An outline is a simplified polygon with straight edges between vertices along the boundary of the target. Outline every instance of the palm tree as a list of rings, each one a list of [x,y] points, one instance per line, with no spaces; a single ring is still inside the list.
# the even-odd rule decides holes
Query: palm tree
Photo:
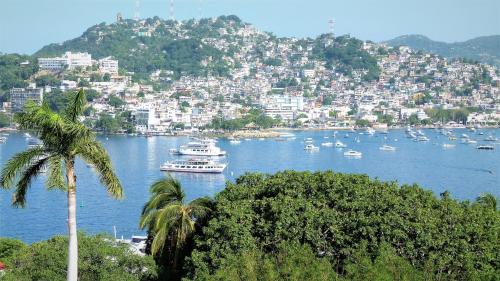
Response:
[[[150,190],[152,194],[150,199],[143,208],[140,223],[141,229],[147,228],[149,232],[153,237],[151,248],[151,253],[154,255],[161,254],[164,249],[168,251],[169,257],[169,261],[175,269],[179,260],[179,254],[186,242],[204,222],[208,219],[213,207],[213,201],[206,197],[200,198],[184,204],[185,194],[182,189],[180,182],[170,175],[167,177],[159,180],[151,185]]]
[[[26,202],[26,194],[33,180],[48,166],[46,185],[48,189],[60,189],[67,192],[68,216],[69,247],[67,277],[67,281],[76,281],[78,274],[78,255],[76,221],[76,178],[74,164],[77,156],[93,166],[100,176],[100,180],[107,190],[109,195],[118,198],[122,198],[123,194],[121,185],[114,172],[109,156],[101,144],[95,139],[95,135],[79,121],[84,109],[86,101],[84,91],[80,90],[69,102],[64,112],[60,115],[54,112],[45,104],[40,106],[33,103],[28,103],[23,113],[17,114],[15,118],[21,129],[33,130],[43,145],[39,147],[29,149],[15,155],[5,164],[0,177],[0,186],[5,189],[15,186],[15,191],[13,195],[13,206],[24,207]]]

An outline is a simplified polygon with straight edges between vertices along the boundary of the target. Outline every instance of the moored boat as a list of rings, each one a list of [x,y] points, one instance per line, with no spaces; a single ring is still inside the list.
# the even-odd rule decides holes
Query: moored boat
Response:
[[[362,157],[362,153],[358,151],[353,150],[349,150],[345,152],[344,151],[344,156],[351,157]]]
[[[228,165],[224,163],[219,163],[209,159],[191,159],[187,160],[177,160],[169,162],[166,162],[160,166],[160,171],[177,172],[203,173],[222,173],[225,168]]]
[[[387,145],[384,145],[378,148],[381,150],[386,151],[395,151],[396,149],[395,147]]]

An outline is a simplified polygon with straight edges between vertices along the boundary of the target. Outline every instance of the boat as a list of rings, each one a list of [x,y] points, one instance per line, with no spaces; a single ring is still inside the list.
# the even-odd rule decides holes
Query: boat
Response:
[[[466,134],[462,134],[461,137],[463,139],[467,139],[470,137]]]
[[[166,162],[160,166],[160,171],[175,172],[180,172],[201,173],[222,173],[225,168],[226,168],[227,164],[223,163],[219,163],[209,159],[191,159],[187,160],[175,160],[170,162]]]
[[[334,145],[334,143],[330,142],[324,142],[320,145],[327,147],[333,147]]]
[[[477,144],[477,142],[478,141],[474,140],[468,138],[466,139],[461,143],[468,144]]]
[[[128,246],[132,253],[133,253],[140,256],[145,256],[146,254],[146,248],[147,236],[132,236],[131,239],[123,239],[123,236],[120,240],[115,238],[116,243],[129,245]]]
[[[486,141],[496,141],[496,139],[497,138],[493,137],[493,135],[489,135],[488,137],[483,140]]]
[[[375,134],[375,130],[371,128],[369,128],[366,130],[366,134],[370,135],[374,135]]]
[[[319,147],[315,146],[312,144],[307,144],[304,148],[304,150],[309,151],[318,151],[319,149]]]
[[[2,144],[6,142],[7,141],[7,137],[2,136],[1,138],[0,136],[0,144]]]
[[[384,145],[378,148],[381,150],[386,151],[395,151],[396,149],[395,147],[387,145]]]
[[[344,156],[351,157],[362,157],[362,153],[354,150],[349,150],[345,152],[344,151]]]
[[[33,148],[42,147],[42,144],[38,139],[34,138],[30,138],[28,139],[27,140],[27,145],[29,149]]]
[[[420,136],[417,138],[417,141],[424,142],[431,140],[427,137],[425,136]]]
[[[245,141],[251,141],[253,139],[249,138],[245,138]]]
[[[33,137],[28,133],[24,133],[25,138],[29,138],[28,139]]]
[[[482,150],[494,150],[495,148],[494,146],[490,145],[480,145],[476,147],[477,149]]]
[[[236,139],[232,139],[231,141],[230,139],[230,144],[239,144],[242,142],[240,140]]]
[[[336,141],[335,143],[335,147],[340,148],[344,148],[348,146],[346,145],[340,141]]]
[[[180,146],[177,153],[180,155],[195,156],[223,156],[227,153],[215,145],[215,140],[209,139],[201,139],[199,140],[190,142],[185,145]]]
[[[172,154],[176,155],[179,154],[179,150],[177,149],[171,148],[173,149],[169,149],[169,153]]]
[[[451,144],[445,143],[441,146],[446,149],[450,148],[454,148],[455,146],[455,144]]]

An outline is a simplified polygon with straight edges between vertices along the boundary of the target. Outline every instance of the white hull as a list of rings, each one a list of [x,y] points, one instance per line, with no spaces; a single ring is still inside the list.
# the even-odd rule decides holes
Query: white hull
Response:
[[[217,153],[218,152],[199,152],[187,150],[182,150],[182,149],[177,152],[179,155],[192,156],[223,156],[227,153],[225,151]]]
[[[197,166],[197,168],[187,168],[186,165],[181,165],[183,166],[178,165],[174,165],[166,164],[167,165],[162,165],[160,168],[161,171],[174,172],[179,172],[200,173],[222,173],[227,165],[217,165],[217,167],[210,168],[206,166]],[[184,166],[184,168],[181,167]]]

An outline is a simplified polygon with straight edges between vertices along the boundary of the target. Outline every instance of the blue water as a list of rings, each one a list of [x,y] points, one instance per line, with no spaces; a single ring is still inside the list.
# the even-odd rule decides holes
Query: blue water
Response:
[[[297,139],[283,142],[272,140],[244,140],[238,145],[233,145],[223,138],[217,144],[229,154],[221,160],[230,163],[223,174],[175,174],[185,189],[188,200],[207,195],[211,196],[223,189],[226,181],[232,181],[246,171],[272,173],[284,169],[307,170],[330,170],[352,173],[363,173],[385,180],[396,180],[400,183],[416,183],[438,194],[446,190],[450,191],[453,197],[462,200],[474,200],[481,192],[490,192],[500,199],[500,145],[493,151],[483,151],[475,149],[475,145],[460,144],[459,139],[453,149],[442,149],[442,143],[450,143],[446,137],[433,130],[424,130],[430,142],[414,142],[406,137],[403,130],[389,131],[386,141],[381,133],[371,136],[349,132],[350,138],[344,138],[345,132],[339,132],[336,137],[352,148],[363,153],[362,159],[350,159],[343,156],[343,151],[332,147],[320,147],[321,142],[335,142],[332,131],[314,131],[294,132]],[[189,140],[185,137],[154,137],[148,138],[120,136],[111,136],[107,138],[99,137],[108,151],[124,188],[126,197],[120,201],[110,198],[91,169],[81,162],[77,162],[77,221],[79,229],[90,233],[107,232],[111,234],[115,225],[119,236],[127,237],[143,233],[137,226],[142,206],[149,198],[149,184],[165,175],[158,168],[163,161],[178,157],[167,154],[170,148],[176,148]],[[42,174],[31,186],[25,209],[11,207],[11,191],[0,190],[0,236],[17,238],[30,242],[46,239],[54,235],[66,233],[67,202],[65,193],[58,191],[47,191],[43,185],[45,178]],[[14,154],[26,148],[26,140],[22,134],[13,133],[8,138],[7,143],[0,145],[0,163],[4,163]],[[480,141],[490,134],[500,137],[500,130],[484,130],[484,137],[465,130],[454,130],[457,136],[466,133]],[[303,150],[305,137],[311,137],[320,148],[320,152],[307,152]],[[378,147],[385,143],[398,147],[396,152],[381,151]],[[354,137],[359,137],[361,142],[356,144]]]

